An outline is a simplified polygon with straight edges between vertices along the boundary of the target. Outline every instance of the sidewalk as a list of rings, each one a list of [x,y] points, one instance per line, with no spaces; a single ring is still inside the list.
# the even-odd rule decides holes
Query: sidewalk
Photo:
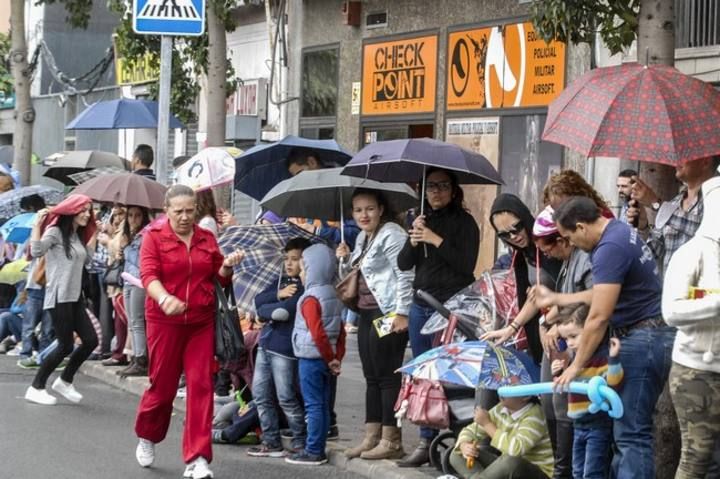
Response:
[[[422,479],[435,478],[443,474],[428,466],[417,469],[405,469],[397,467],[393,461],[369,461],[358,459],[348,460],[343,453],[345,449],[360,442],[364,434],[364,417],[365,385],[357,350],[357,335],[348,335],[347,354],[342,366],[342,372],[339,378],[337,394],[336,408],[341,440],[328,442],[328,456],[330,464],[335,466],[369,478],[396,479]],[[143,393],[148,384],[147,378],[121,378],[115,374],[116,368],[103,366],[97,361],[83,363],[80,372],[118,388],[139,396]],[[409,453],[414,449],[418,441],[418,427],[406,422],[403,429],[403,442],[405,451]],[[174,405],[177,410],[185,411],[185,399],[176,399]],[[243,447],[241,446],[214,446],[218,447]]]

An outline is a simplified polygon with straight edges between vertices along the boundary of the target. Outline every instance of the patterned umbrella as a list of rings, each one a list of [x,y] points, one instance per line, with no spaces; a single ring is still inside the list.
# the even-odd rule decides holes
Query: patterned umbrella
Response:
[[[235,267],[233,279],[236,302],[240,310],[246,312],[255,312],[254,299],[256,295],[279,281],[280,275],[283,271],[283,248],[290,239],[301,237],[306,238],[313,242],[322,242],[320,238],[311,234],[291,223],[281,223],[272,225],[235,226],[227,228],[219,239],[220,246],[224,253],[228,254],[237,249],[244,250],[245,257],[241,263]]]
[[[710,84],[690,77],[669,66],[657,65],[647,66],[631,63],[614,67],[600,68],[591,71],[575,81],[550,105],[543,139],[563,145],[589,156],[619,157],[627,160],[646,161],[674,166],[682,162],[720,154],[720,137],[717,133],[717,127],[720,122],[720,93]]]
[[[49,204],[58,204],[64,197],[64,193],[57,189],[41,185],[34,185],[16,189],[0,194],[0,218],[10,218],[22,213],[20,203],[23,198],[34,195],[42,197],[45,202]]]
[[[94,169],[68,175],[68,177],[78,185],[102,175],[110,174],[125,173],[127,170],[114,166],[109,166],[107,167],[102,167]]]
[[[497,347],[486,341],[469,341],[461,343],[455,343],[438,347],[424,353],[402,367],[398,371],[420,379],[436,380],[473,388],[497,389],[502,386],[525,384],[530,384],[534,382],[533,375],[537,375],[537,371],[528,369],[531,365],[531,361],[521,357],[522,353],[501,347]]]
[[[200,191],[228,184],[234,182],[235,170],[235,159],[242,154],[242,150],[232,147],[210,147],[202,150],[178,167],[175,172],[175,176],[177,183],[191,187],[196,191]]]
[[[23,243],[30,237],[31,231],[36,217],[36,213],[23,213],[12,218],[0,226],[0,234],[7,242],[14,243]]]
[[[68,175],[85,171],[96,168],[112,166],[127,171],[129,170],[129,163],[118,155],[110,152],[91,150],[82,151],[82,150],[68,152],[60,158],[43,175],[57,180],[68,186],[75,186],[75,183]]]

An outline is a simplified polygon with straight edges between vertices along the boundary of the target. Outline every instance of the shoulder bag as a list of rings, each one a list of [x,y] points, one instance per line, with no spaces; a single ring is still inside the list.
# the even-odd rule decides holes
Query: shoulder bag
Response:
[[[229,296],[224,291],[218,280],[214,280],[214,285],[216,297],[215,340],[215,355],[221,363],[236,360],[244,353],[245,347],[243,335],[240,325],[240,321],[234,299],[234,295],[230,286]],[[227,301],[230,296],[231,302]]]
[[[361,254],[354,263],[350,272],[335,286],[337,297],[345,306],[353,311],[358,311],[359,278],[360,270],[360,266],[364,257],[371,247],[372,241],[370,241],[363,250]]]

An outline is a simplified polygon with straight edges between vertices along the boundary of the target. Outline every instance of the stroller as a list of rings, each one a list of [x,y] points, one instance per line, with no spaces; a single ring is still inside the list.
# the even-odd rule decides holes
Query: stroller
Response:
[[[478,280],[452,297],[444,305],[429,294],[421,290],[417,291],[417,296],[436,311],[423,328],[422,334],[435,334],[434,346],[453,343],[477,340],[486,332],[502,327],[515,317],[518,312],[513,271],[500,271],[484,272]],[[450,421],[449,430],[440,433],[431,443],[429,449],[430,464],[445,475],[454,473],[449,461],[457,436],[462,429],[473,421],[475,405],[483,404],[494,396],[494,391],[464,387],[447,383],[443,385],[448,402]],[[527,346],[527,339],[523,329],[510,342],[516,349],[521,350]],[[527,357],[529,368],[532,361]],[[490,395],[484,396],[487,391]]]

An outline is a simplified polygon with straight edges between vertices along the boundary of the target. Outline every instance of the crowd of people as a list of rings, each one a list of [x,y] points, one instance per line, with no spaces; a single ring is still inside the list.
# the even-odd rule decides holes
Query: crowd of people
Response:
[[[719,157],[711,157],[678,165],[676,177],[684,185],[677,197],[665,202],[631,170],[621,171],[617,185],[621,203],[617,219],[606,201],[578,173],[568,170],[553,175],[544,189],[544,210],[534,213],[515,194],[499,194],[490,208],[489,222],[509,255],[519,312],[505,326],[485,333],[481,339],[508,346],[521,333],[527,338],[527,353],[541,369],[541,381],[554,381],[556,393],[537,397],[501,398],[489,391],[479,392],[474,420],[459,435],[449,461],[459,478],[654,478],[653,413],[667,383],[680,426],[676,443],[683,446],[676,478],[703,478],[718,471],[713,458],[720,426],[719,336],[714,324],[720,313],[720,230],[717,219],[705,213],[720,201]],[[237,441],[229,429],[213,429],[213,395],[223,375],[213,368],[213,328],[218,290],[230,284],[234,268],[244,260],[240,250],[223,257],[216,240],[235,219],[216,207],[212,194],[175,184],[167,191],[163,215],[131,204],[94,208],[91,198],[75,194],[49,209],[35,198],[22,206],[38,216],[27,245],[3,249],[6,258],[31,258],[27,280],[19,284],[12,308],[0,314],[0,331],[5,351],[17,341],[18,365],[38,370],[24,397],[32,404],[55,405],[58,399],[45,386],[54,370],[62,371],[50,387],[58,395],[77,404],[83,398],[73,383],[82,362],[96,358],[123,377],[149,376],[150,384],[140,403],[135,426],[138,464],[152,466],[156,445],[165,438],[179,384],[187,384],[187,411],[183,439],[184,477],[211,478],[212,444]],[[351,218],[342,225],[315,218],[283,218],[265,211],[259,223],[291,221],[323,241],[291,237],[284,247],[284,271],[277,283],[255,297],[257,346],[248,348],[253,374],[233,386],[250,390],[262,441],[246,451],[251,457],[283,457],[291,464],[318,465],[327,462],[326,441],[338,435],[335,399],[348,335],[355,332],[365,385],[365,437],[344,453],[349,458],[398,460],[400,468],[426,465],[437,429],[422,426],[417,447],[407,455],[394,406],[401,389],[401,368],[409,345],[414,358],[434,347],[433,336],[421,333],[434,309],[414,293],[422,289],[443,303],[474,281],[481,231],[463,202],[463,192],[453,171],[432,168],[417,183],[425,187],[425,205],[411,212],[396,212],[381,191],[358,188],[352,196]],[[625,411],[621,418],[591,412],[587,396],[566,393],[569,382],[589,380],[600,375],[621,396]],[[315,155],[293,152],[287,159],[288,174],[324,167]],[[152,150],[141,144],[131,162],[136,173],[152,178]],[[335,285],[353,274],[358,286],[351,303],[339,299]],[[289,428],[290,444],[283,444],[282,426]]]

